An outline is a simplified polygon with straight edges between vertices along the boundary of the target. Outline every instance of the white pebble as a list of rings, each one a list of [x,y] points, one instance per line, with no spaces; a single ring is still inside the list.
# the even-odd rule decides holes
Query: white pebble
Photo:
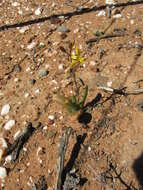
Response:
[[[21,33],[23,33],[29,29],[29,27],[27,26],[20,28],[19,31]]]
[[[50,115],[49,114],[48,119],[53,120],[55,119],[55,116],[54,115]]]
[[[24,95],[25,98],[29,97],[29,93],[27,91]]]
[[[108,5],[112,5],[116,3],[112,0],[107,0],[104,2]]]
[[[22,10],[18,10],[18,14],[21,15],[23,14]]]
[[[76,29],[72,32],[77,33],[79,32],[79,28]]]
[[[88,149],[89,153],[91,151],[91,147],[89,145]]]
[[[101,11],[96,15],[99,16],[105,16],[105,11],[103,10]]]
[[[10,109],[10,105],[8,104],[7,104],[3,106],[1,112],[2,117],[3,116],[8,114]]]
[[[35,92],[37,94],[41,93],[40,92],[40,89],[36,89]]]
[[[112,81],[108,81],[110,82],[107,82],[107,86],[110,87],[112,86]]]
[[[9,120],[4,126],[5,131],[6,130],[10,130],[15,124],[15,120]]]
[[[0,144],[2,148],[7,148],[7,144],[6,140],[2,137],[0,137]]]
[[[23,147],[23,151],[26,152],[27,152],[27,148],[25,147]]]
[[[130,20],[130,23],[133,24],[134,24],[134,20]]]
[[[31,70],[29,66],[27,69],[26,67],[26,72],[29,72]]]
[[[0,167],[0,179],[2,179],[2,180],[7,176],[7,172],[5,168],[4,167]]]
[[[123,16],[120,14],[115,14],[117,15],[113,15],[113,18],[121,18]]]
[[[19,3],[18,2],[14,2],[13,1],[12,6],[15,7],[19,6]]]
[[[14,81],[14,82],[18,82],[19,80],[19,78],[15,78]]]
[[[8,155],[5,159],[6,164],[7,163],[11,162],[12,158],[12,155]]]
[[[32,49],[35,47],[36,43],[34,42],[30,43],[28,46],[27,44],[27,49],[31,50]]]
[[[97,65],[98,64],[94,61],[90,61],[90,65],[93,66]]]
[[[44,126],[43,129],[43,130],[47,130],[48,128],[48,126]]]
[[[64,65],[63,64],[59,64],[58,69],[62,71],[64,69]]]
[[[61,115],[59,119],[61,120],[65,117],[62,116]]]
[[[43,161],[40,159],[39,161],[41,165]]]
[[[35,15],[39,16],[41,13],[41,8],[39,6],[35,11]]]

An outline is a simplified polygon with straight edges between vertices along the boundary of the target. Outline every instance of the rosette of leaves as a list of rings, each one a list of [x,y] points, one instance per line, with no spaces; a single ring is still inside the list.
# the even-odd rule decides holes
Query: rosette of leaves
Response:
[[[88,92],[88,87],[87,85],[82,89],[79,99],[77,96],[73,95],[69,97],[65,97],[62,93],[58,92],[55,97],[55,100],[63,106],[68,112],[72,114],[76,113],[81,110],[83,109],[87,96]]]

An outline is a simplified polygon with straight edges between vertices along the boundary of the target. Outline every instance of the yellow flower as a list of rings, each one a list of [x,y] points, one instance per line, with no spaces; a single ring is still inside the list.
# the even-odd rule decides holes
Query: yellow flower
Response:
[[[82,63],[86,60],[84,56],[83,58],[81,55],[81,52],[77,46],[75,49],[75,54],[72,54],[71,57],[71,62],[69,66],[71,70],[72,69],[78,65],[79,64],[84,64]]]

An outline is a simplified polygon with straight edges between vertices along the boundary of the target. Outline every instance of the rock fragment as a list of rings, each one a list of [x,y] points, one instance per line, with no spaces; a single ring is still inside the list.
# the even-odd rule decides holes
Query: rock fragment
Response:
[[[9,104],[5,104],[2,108],[1,112],[1,116],[4,116],[8,114],[10,110],[10,105]]]
[[[15,124],[15,120],[9,120],[4,126],[5,131],[6,130],[10,130]]]

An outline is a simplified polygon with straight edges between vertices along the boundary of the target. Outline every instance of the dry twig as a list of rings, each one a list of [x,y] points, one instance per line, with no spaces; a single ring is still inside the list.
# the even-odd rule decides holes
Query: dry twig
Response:
[[[99,86],[98,89],[104,90],[105,92],[114,93],[112,94],[126,95],[124,96],[131,95],[135,95],[142,94],[143,93],[143,89],[128,90],[125,90],[128,88],[125,87],[120,89],[116,89],[103,86]]]
[[[55,189],[53,190],[61,190],[62,188],[62,175],[64,167],[64,163],[65,155],[67,148],[69,140],[70,135],[72,131],[72,128],[68,127],[70,128],[68,128],[64,130],[63,129],[62,136],[60,142],[59,151],[57,163],[57,173],[56,182]]]

